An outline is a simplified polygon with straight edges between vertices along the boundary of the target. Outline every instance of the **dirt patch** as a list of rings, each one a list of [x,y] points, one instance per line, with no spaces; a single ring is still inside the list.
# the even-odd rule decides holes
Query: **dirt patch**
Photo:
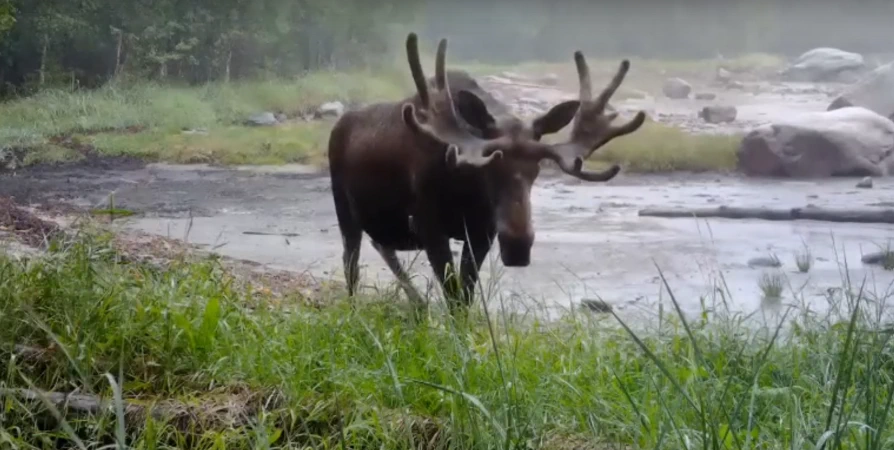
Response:
[[[320,306],[318,301],[321,284],[309,274],[305,274],[273,269],[257,262],[220,256],[206,250],[202,246],[190,244],[178,239],[169,238],[129,229],[119,229],[114,231],[113,246],[126,260],[157,266],[165,266],[175,261],[195,262],[213,255],[238,289],[248,289],[257,300],[273,300],[276,304],[284,298],[289,297],[314,306]]]
[[[270,300],[277,304],[285,297],[315,306],[320,306],[318,302],[321,285],[311,274],[272,269],[258,262],[221,256],[200,246],[187,243],[181,240],[151,234],[132,229],[116,228],[114,223],[103,223],[77,207],[58,204],[45,206],[41,210],[25,208],[8,197],[0,197],[0,230],[12,236],[13,240],[27,245],[31,253],[45,250],[47,241],[72,234],[79,228],[91,228],[101,231],[109,231],[113,235],[111,243],[124,262],[147,264],[157,267],[166,267],[177,262],[196,262],[211,257],[215,257],[236,289],[249,289],[258,303],[252,306],[259,306]],[[7,240],[0,233],[0,240]]]
[[[59,235],[61,231],[60,227],[55,223],[43,219],[39,217],[34,213],[18,205],[10,197],[0,197],[0,229],[11,233],[20,240],[30,246],[37,247],[42,247],[45,243]]]

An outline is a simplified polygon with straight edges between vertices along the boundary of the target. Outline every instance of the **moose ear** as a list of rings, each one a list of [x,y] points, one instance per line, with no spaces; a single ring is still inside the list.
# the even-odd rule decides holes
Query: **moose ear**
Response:
[[[544,135],[555,133],[559,131],[571,122],[578,110],[580,103],[578,100],[569,100],[552,107],[549,111],[535,119],[532,124],[535,137],[538,139]]]
[[[468,124],[482,132],[492,129],[497,124],[494,118],[489,112],[483,100],[475,94],[467,90],[460,90],[457,94],[455,101],[455,105],[459,114]]]

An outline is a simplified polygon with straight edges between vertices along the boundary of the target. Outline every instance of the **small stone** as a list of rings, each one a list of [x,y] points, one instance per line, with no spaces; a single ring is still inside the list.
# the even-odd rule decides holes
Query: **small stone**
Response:
[[[275,125],[279,123],[274,114],[270,112],[263,112],[250,116],[246,121],[246,125],[255,126],[270,126]]]
[[[749,267],[770,267],[775,268],[781,266],[781,262],[777,258],[769,257],[756,257],[751,259],[747,263]]]
[[[315,117],[319,118],[328,117],[339,117],[344,114],[345,108],[344,104],[339,101],[330,102],[324,103],[317,108],[315,115]]]
[[[700,93],[696,93],[694,97],[697,100],[712,100],[716,99],[716,94],[708,92],[704,92]]]
[[[594,312],[601,313],[608,313],[612,311],[613,307],[609,304],[601,300],[591,299],[581,299],[581,305],[589,309]]]
[[[864,264],[877,265],[883,265],[887,261],[894,260],[894,252],[886,251],[880,251],[866,254],[862,256],[861,260]]]
[[[715,124],[733,122],[736,118],[737,114],[737,110],[734,106],[716,105],[706,106],[699,112],[699,115],[705,122]]]
[[[857,183],[856,186],[858,188],[868,189],[873,187],[873,182],[872,178],[867,176]]]
[[[550,73],[540,77],[537,81],[541,84],[548,86],[557,86],[559,83],[559,77],[555,74]]]
[[[718,67],[716,73],[715,79],[718,81],[723,82],[728,82],[732,79],[732,74],[727,70],[721,67]]]

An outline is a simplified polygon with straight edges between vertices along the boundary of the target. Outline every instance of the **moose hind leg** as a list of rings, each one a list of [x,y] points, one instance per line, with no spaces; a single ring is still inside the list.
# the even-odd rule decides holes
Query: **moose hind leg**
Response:
[[[395,250],[383,246],[373,240],[373,245],[386,263],[394,275],[398,280],[402,288],[408,296],[410,300],[417,308],[426,306],[423,298],[412,284],[408,274],[403,267],[398,258]]]
[[[349,297],[353,297],[356,292],[359,279],[359,259],[363,233],[362,229],[358,224],[350,208],[348,199],[341,188],[337,187],[337,183],[333,183],[333,194],[335,205],[337,220],[343,243],[343,266],[346,285]]]

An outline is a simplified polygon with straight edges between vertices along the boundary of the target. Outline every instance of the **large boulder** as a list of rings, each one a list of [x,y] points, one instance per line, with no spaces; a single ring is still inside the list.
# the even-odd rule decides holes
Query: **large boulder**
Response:
[[[850,106],[860,106],[871,110],[885,117],[894,118],[894,61],[885,65],[878,67],[860,81],[847,89],[829,105],[828,111]]]
[[[692,90],[691,84],[679,78],[670,78],[665,81],[662,87],[662,91],[665,96],[671,99],[683,99],[687,98]]]
[[[840,176],[886,176],[894,174],[894,122],[868,109],[860,107],[849,107],[828,111],[806,113],[786,120],[759,126],[744,136],[738,150],[738,168],[747,175],[758,176],[805,178]]]
[[[862,55],[833,48],[823,47],[813,49],[804,53],[793,63],[781,73],[782,78],[789,81],[810,82],[852,81],[855,73],[860,73],[867,67]]]
[[[734,106],[728,105],[709,105],[711,106],[706,106],[697,114],[706,122],[716,124],[734,122],[737,116],[737,110]]]

